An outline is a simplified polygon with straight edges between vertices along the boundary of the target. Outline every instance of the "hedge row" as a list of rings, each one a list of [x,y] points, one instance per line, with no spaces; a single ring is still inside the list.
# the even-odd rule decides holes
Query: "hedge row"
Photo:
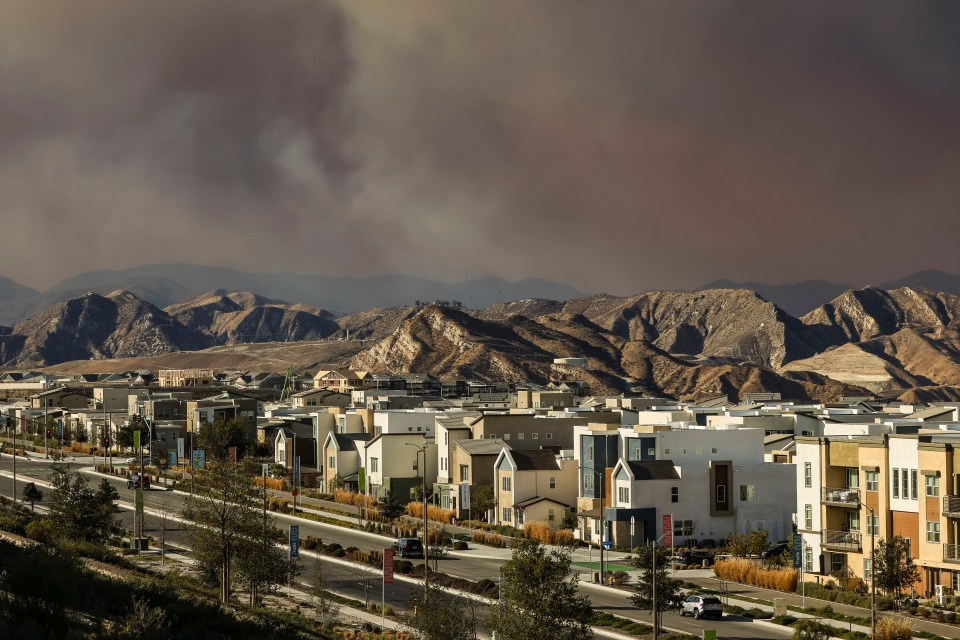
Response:
[[[721,579],[748,584],[763,588],[794,592],[799,579],[799,572],[794,569],[766,569],[748,560],[742,559],[732,559],[717,561],[713,566],[715,574]]]

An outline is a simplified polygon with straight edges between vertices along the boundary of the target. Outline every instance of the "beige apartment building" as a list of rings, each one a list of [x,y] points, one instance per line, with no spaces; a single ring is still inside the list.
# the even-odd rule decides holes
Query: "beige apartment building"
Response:
[[[822,579],[844,577],[852,585],[860,582],[869,585],[871,578],[871,547],[880,540],[900,536],[909,541],[910,555],[921,568],[921,579],[915,586],[916,593],[924,598],[960,592],[960,455],[956,455],[960,442],[960,433],[921,431],[917,434],[896,434],[831,438],[821,437],[798,437],[795,460],[797,471],[797,527],[804,540],[804,569]]]

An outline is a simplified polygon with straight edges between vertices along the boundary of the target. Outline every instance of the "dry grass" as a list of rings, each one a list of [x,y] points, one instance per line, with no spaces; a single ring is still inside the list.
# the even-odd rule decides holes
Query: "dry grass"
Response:
[[[877,621],[875,638],[878,640],[910,640],[912,632],[912,628],[910,622],[906,620],[900,620],[889,617],[882,617]]]
[[[547,522],[539,521],[531,521],[524,524],[524,537],[536,540],[542,544],[554,544],[555,535],[555,531]]]
[[[792,592],[796,590],[800,573],[793,569],[766,569],[746,559],[731,559],[718,561],[714,565],[714,572],[719,578],[769,589]]]
[[[267,488],[279,491],[284,491],[288,490],[288,484],[285,478],[267,478],[266,480]],[[262,476],[254,476],[254,485],[259,488],[263,488],[263,480]]]
[[[471,540],[476,543],[499,548],[505,548],[507,545],[506,538],[498,534],[475,530],[472,534]]]
[[[364,505],[369,509],[376,507],[377,503],[376,499],[371,496],[339,489],[334,491],[333,498],[335,502],[359,507]]]
[[[455,515],[454,511],[440,508],[432,505],[428,505],[428,519],[431,520],[451,524]],[[407,505],[406,513],[410,516],[416,518],[423,518],[423,507],[422,503],[416,502],[412,502]]]
[[[572,530],[568,529],[556,530],[554,537],[554,545],[572,545],[574,542],[574,534]]]

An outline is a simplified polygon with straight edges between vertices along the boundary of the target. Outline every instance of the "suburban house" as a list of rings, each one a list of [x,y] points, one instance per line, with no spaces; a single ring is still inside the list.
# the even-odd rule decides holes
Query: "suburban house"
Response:
[[[351,400],[350,395],[323,388],[311,388],[291,395],[292,407],[295,409],[306,409],[316,407],[340,407],[344,408],[350,406]]]
[[[478,517],[477,513],[470,513],[469,497],[478,486],[493,486],[495,477],[494,471],[497,458],[504,448],[511,448],[507,443],[499,439],[474,440],[470,439],[457,439],[452,441],[449,463],[450,469],[443,478],[439,477],[433,491],[439,498],[441,507],[457,512],[457,517]]]
[[[348,394],[354,389],[370,388],[370,373],[365,371],[344,370],[321,370],[314,377],[314,388],[327,388],[342,393]]]
[[[40,409],[58,407],[67,409],[84,408],[91,406],[92,394],[89,389],[58,387],[29,396],[32,409]]]
[[[323,463],[320,474],[323,482],[322,490],[331,491],[338,486],[354,491],[359,491],[360,483],[361,451],[366,442],[371,439],[371,434],[365,433],[329,433],[322,447]]]
[[[401,432],[378,434],[364,444],[362,452],[365,488],[366,493],[377,498],[383,497],[388,491],[404,500],[411,500],[414,488],[423,485],[425,472],[427,492],[429,494],[436,478],[436,458],[435,445],[427,441],[422,433],[412,433]]]
[[[504,447],[495,462],[495,523],[520,528],[527,522],[543,521],[558,527],[567,514],[575,512],[577,492],[577,461],[572,458],[562,458],[554,450],[544,449],[519,451]]]

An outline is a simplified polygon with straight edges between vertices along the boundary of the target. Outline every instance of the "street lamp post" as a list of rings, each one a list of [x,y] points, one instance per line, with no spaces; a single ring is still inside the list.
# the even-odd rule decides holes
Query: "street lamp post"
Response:
[[[600,583],[603,584],[605,576],[604,573],[604,548],[603,544],[605,535],[605,516],[603,500],[604,500],[604,488],[603,475],[599,471],[585,467],[579,465],[578,469],[589,471],[593,473],[597,478],[600,485],[600,521],[601,525],[600,542]]]
[[[666,536],[666,532],[652,542],[652,560],[651,583],[651,592],[653,623],[653,640],[658,640],[659,636],[659,615],[657,611],[656,600],[656,569],[657,547],[657,543]]]
[[[405,443],[406,446],[413,446],[418,450],[415,455],[416,460],[422,452],[423,456],[422,481],[423,532],[424,566],[424,603],[428,600],[429,564],[429,556],[428,547],[429,543],[428,520],[426,482],[426,445],[421,446],[414,443]],[[418,466],[418,475],[421,475],[419,465]]]
[[[868,524],[870,531],[871,546],[870,557],[870,564],[871,574],[870,578],[871,586],[871,640],[875,639],[876,619],[876,608],[875,604],[876,596],[875,569],[875,518],[875,509],[867,505],[864,505],[870,514],[870,520]]]

